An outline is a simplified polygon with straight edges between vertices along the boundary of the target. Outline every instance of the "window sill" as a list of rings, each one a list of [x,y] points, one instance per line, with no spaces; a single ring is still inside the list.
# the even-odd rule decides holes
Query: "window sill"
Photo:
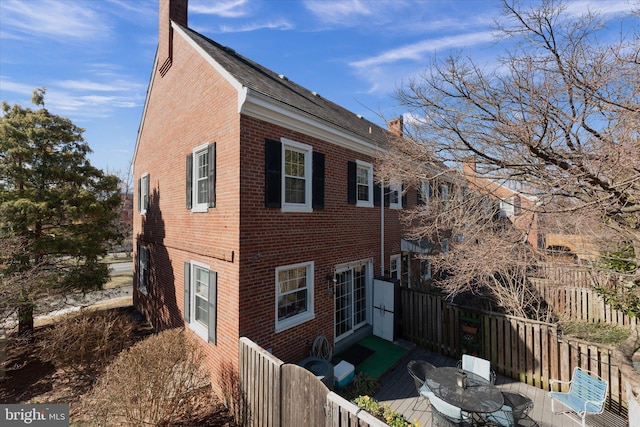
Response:
[[[204,326],[199,323],[195,322],[191,322],[188,324],[190,329],[206,342],[208,342],[208,332],[205,326]]]
[[[281,209],[282,212],[297,212],[304,213],[313,212],[313,209],[309,206],[283,206]]]
[[[315,318],[315,313],[305,313],[300,315],[290,318],[284,320],[276,323],[275,332],[278,333],[299,325]]]

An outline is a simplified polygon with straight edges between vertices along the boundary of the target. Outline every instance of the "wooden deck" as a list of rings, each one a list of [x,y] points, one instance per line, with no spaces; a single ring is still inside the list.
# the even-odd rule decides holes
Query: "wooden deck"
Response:
[[[397,412],[402,413],[408,421],[419,420],[421,427],[432,426],[431,411],[426,400],[420,398],[416,401],[417,394],[413,380],[406,370],[407,363],[412,359],[425,360],[438,367],[443,366],[455,366],[457,361],[419,347],[413,347],[398,364],[381,378],[381,389],[373,397],[380,402],[387,404]],[[534,401],[534,406],[528,415],[540,427],[554,427],[579,426],[565,415],[554,415],[551,411],[551,403],[547,391],[498,375],[496,381],[496,385],[503,390],[524,394]],[[629,425],[626,419],[610,412],[606,412],[600,415],[587,416],[587,425],[594,427],[625,427]]]

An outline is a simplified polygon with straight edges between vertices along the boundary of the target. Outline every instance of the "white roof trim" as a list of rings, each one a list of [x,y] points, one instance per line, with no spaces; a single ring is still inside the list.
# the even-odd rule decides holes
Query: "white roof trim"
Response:
[[[222,66],[217,62],[204,50],[190,37],[186,34],[182,28],[172,22],[172,28],[178,32],[185,40],[190,45],[220,74],[240,93],[243,89],[242,84]]]
[[[247,94],[244,101],[240,106],[240,113],[261,120],[314,137],[372,156],[379,154],[384,149],[366,139],[344,129],[330,124],[307,113],[283,103],[261,93],[246,88]]]
[[[146,93],[144,106],[140,123],[137,134],[135,147],[134,152],[131,163],[131,172],[133,177],[135,177],[135,161],[137,156],[137,152],[143,128],[145,121],[149,99],[156,73],[156,69],[158,61],[158,52],[156,49],[156,53],[150,78]]]
[[[238,112],[279,126],[293,130],[372,156],[379,154],[384,149],[367,140],[343,129],[329,124],[325,121],[287,105],[272,98],[243,86],[237,79],[215,60],[178,26],[172,23],[172,27],[221,75],[238,91]]]

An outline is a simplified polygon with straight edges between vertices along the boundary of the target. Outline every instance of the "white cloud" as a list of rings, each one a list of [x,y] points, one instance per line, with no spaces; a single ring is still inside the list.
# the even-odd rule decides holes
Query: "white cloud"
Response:
[[[359,15],[364,16],[370,15],[374,12],[369,8],[374,4],[371,2],[365,2],[361,0],[334,0],[330,1],[322,0],[308,0],[304,2],[305,7],[314,14],[322,21],[336,23],[344,23],[355,16]]]
[[[102,83],[85,80],[64,80],[62,81],[56,82],[56,86],[67,89],[82,91],[114,92],[121,91],[140,90],[142,86],[133,84],[125,80],[118,80],[107,83]]]
[[[101,20],[101,16],[88,7],[89,2],[81,2],[46,0],[37,2],[29,1],[3,0],[0,4],[0,13],[5,31],[14,31],[30,35],[37,34],[55,38],[68,38],[82,40],[104,37],[110,30],[107,24]]]
[[[249,4],[247,0],[231,0],[210,2],[210,0],[204,1],[192,1],[189,5],[189,12],[193,13],[211,15],[215,15],[226,18],[236,18],[246,16],[250,13],[248,6]]]
[[[429,39],[397,48],[389,50],[373,57],[351,62],[349,65],[358,69],[368,69],[372,67],[395,63],[402,61],[419,61],[423,60],[425,54],[435,52],[442,49],[463,48],[486,43],[494,39],[494,33],[488,30],[479,32],[450,36],[434,39]]]
[[[576,17],[582,16],[589,11],[595,12],[602,15],[629,13],[640,8],[640,2],[631,0],[609,0],[605,1],[599,0],[580,0],[567,3],[566,12],[570,15]]]
[[[246,32],[254,31],[263,29],[280,30],[291,30],[295,26],[285,19],[281,19],[276,21],[261,22],[247,23],[240,25],[235,26],[231,25],[221,25],[217,32],[227,33]]]

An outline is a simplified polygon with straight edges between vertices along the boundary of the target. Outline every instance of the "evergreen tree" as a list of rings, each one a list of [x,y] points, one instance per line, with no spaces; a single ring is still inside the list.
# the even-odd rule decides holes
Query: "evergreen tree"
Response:
[[[110,246],[122,239],[117,227],[117,208],[121,202],[118,177],[107,174],[91,165],[86,156],[92,151],[82,137],[84,129],[76,126],[69,119],[52,114],[44,107],[45,88],[40,88],[33,91],[32,103],[39,109],[24,108],[17,104],[11,106],[3,101],[0,122],[0,237],[2,241],[0,257],[0,277],[2,281],[0,309],[5,314],[18,311],[19,333],[28,335],[33,329],[33,316],[38,300],[46,296],[61,295],[76,290],[89,290],[101,288],[108,278],[108,266],[99,262]]]

